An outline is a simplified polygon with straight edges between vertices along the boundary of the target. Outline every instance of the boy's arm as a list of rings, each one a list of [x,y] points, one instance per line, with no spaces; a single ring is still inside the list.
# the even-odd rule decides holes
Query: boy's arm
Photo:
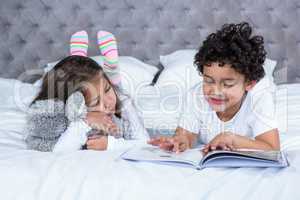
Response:
[[[151,139],[148,143],[153,145],[158,146],[162,149],[175,152],[182,152],[188,149],[188,148],[192,148],[197,142],[198,134],[194,133],[191,132],[183,128],[179,127],[177,127],[174,136],[170,137],[163,136],[161,137]]]
[[[198,135],[198,134],[191,132],[183,128],[179,127],[177,127],[175,132],[175,136],[174,137],[182,138],[186,138],[187,143],[187,147],[190,148],[192,148],[195,144],[196,146]]]
[[[271,130],[263,133],[257,136],[253,139],[243,136],[235,134],[229,132],[225,132],[218,135],[211,141],[206,145],[203,151],[206,153],[211,150],[222,149],[226,150],[231,149],[231,150],[236,149],[249,149],[270,150],[280,150],[280,143],[278,131],[277,129],[273,129]]]
[[[277,127],[277,122],[275,113],[275,109],[274,96],[273,91],[268,87],[261,90],[256,89],[260,87],[255,87],[249,94],[251,98],[251,113],[249,113],[249,119],[245,121],[251,129],[253,133],[253,138],[242,136],[237,133],[223,132],[216,136],[207,146],[206,150],[210,148],[213,150],[218,147],[218,148],[225,149],[229,148],[230,149],[234,148],[235,149],[243,148],[267,150],[279,150],[280,146],[279,135]],[[262,80],[256,84],[264,85]]]
[[[256,136],[254,140],[243,136],[235,135],[234,143],[234,147],[237,148],[248,148],[252,149],[271,150],[278,150],[280,149],[280,145],[279,134],[277,129],[272,129],[272,130],[265,132],[257,136]]]

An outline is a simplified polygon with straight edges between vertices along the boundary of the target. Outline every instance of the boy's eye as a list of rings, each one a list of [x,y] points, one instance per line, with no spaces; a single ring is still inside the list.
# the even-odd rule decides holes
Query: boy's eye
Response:
[[[229,88],[234,86],[234,84],[232,83],[226,83],[222,84],[225,85],[223,86]]]
[[[204,82],[210,84],[214,83],[215,82],[211,79],[204,78]]]

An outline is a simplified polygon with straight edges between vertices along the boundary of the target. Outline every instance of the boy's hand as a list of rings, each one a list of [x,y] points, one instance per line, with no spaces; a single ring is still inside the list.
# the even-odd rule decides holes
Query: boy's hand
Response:
[[[205,155],[206,154],[210,151],[219,150],[226,150],[230,151],[235,149],[234,146],[234,134],[233,134],[230,132],[224,132],[219,134],[206,145],[205,146],[202,151]]]
[[[158,146],[162,149],[164,150],[171,151],[173,146],[171,142],[170,141],[172,137],[170,135],[169,137],[165,136],[161,136],[159,137],[153,138],[148,141],[148,144],[155,145],[153,146]]]
[[[107,149],[108,144],[108,140],[107,136],[104,136],[95,135],[88,137],[88,140],[86,144],[88,150],[96,150],[103,151]]]
[[[177,153],[182,152],[189,148],[190,148],[190,143],[187,137],[183,135],[174,135],[176,136],[169,137],[163,136],[156,138],[151,139],[148,143],[155,146],[159,146],[159,148],[160,148],[167,151],[172,151]]]

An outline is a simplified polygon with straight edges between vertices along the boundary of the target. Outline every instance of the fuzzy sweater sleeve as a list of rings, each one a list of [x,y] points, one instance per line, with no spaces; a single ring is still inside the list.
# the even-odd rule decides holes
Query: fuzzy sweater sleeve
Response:
[[[42,151],[49,151],[60,152],[80,150],[87,140],[87,134],[91,129],[84,121],[87,111],[86,109],[83,95],[79,92],[74,92],[67,100],[66,104],[59,100],[50,99],[37,101],[30,107],[28,117],[28,134],[25,140],[29,149],[32,149]]]
[[[68,124],[68,120],[64,113],[64,106],[63,102],[59,101],[51,100],[42,100],[36,102],[28,108],[27,120],[27,124],[25,140],[28,149],[36,150],[41,151],[52,151],[54,146],[63,132],[67,129]]]

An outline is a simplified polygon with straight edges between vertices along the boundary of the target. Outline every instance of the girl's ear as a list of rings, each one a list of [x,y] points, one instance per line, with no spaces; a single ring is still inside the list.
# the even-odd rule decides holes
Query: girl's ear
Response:
[[[245,86],[246,91],[249,91],[256,85],[257,81],[253,80],[251,81],[247,81],[246,84],[246,88]]]

